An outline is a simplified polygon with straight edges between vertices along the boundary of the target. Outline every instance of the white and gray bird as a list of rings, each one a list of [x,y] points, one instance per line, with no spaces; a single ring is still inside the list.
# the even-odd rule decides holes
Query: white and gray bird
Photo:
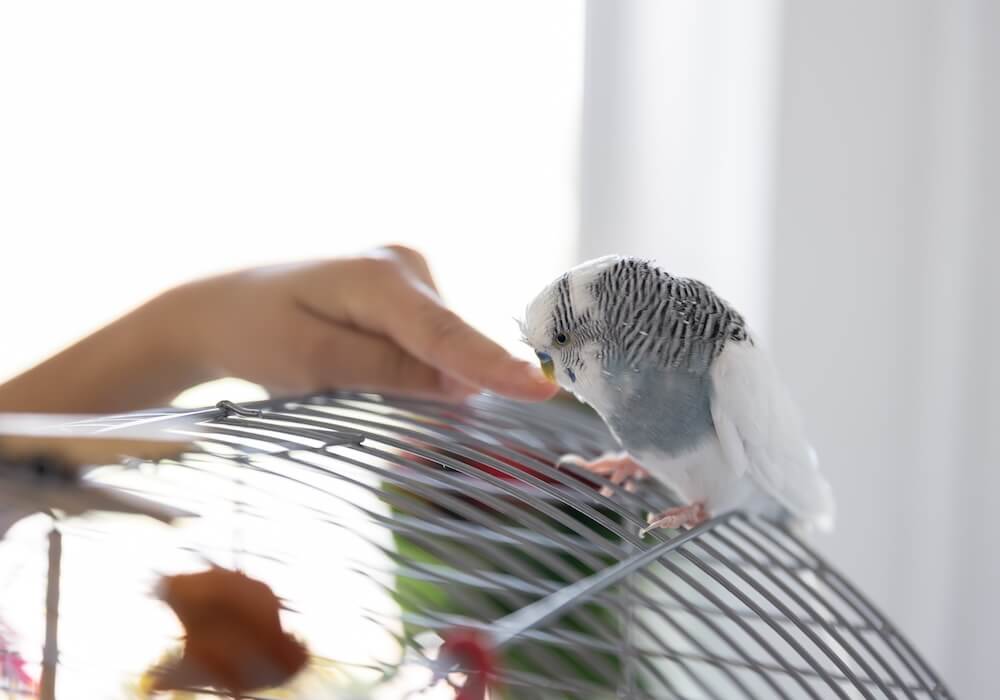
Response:
[[[646,260],[609,255],[577,266],[548,285],[528,306],[522,328],[525,340],[535,351],[546,374],[597,411],[626,452],[602,457],[584,466],[609,476],[616,485],[647,473],[667,484],[686,504],[652,517],[649,528],[692,526],[708,517],[738,509],[828,531],[833,526],[834,504],[831,488],[820,472],[796,410],[765,352],[752,336],[743,317],[701,281],[673,276]]]

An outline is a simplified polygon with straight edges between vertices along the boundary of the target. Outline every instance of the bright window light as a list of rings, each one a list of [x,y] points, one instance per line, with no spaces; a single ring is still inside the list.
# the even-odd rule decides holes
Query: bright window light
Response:
[[[0,380],[15,374],[158,292],[181,281],[243,266],[344,254],[389,241],[411,244],[428,254],[444,295],[460,313],[513,349],[518,345],[514,321],[535,291],[571,263],[581,74],[583,5],[575,0],[541,3],[518,0],[499,2],[377,0],[362,2],[17,3],[0,7],[0,236],[2,240],[0,294],[5,341],[0,348]]]

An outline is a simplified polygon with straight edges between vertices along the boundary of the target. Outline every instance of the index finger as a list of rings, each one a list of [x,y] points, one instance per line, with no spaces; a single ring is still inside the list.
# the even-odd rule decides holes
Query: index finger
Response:
[[[557,392],[557,386],[548,380],[534,364],[516,358],[499,345],[475,329],[447,307],[434,295],[407,283],[405,279],[399,277],[386,283],[383,292],[369,301],[375,305],[369,325],[377,325],[378,329],[420,360],[465,383],[514,398],[533,400],[548,399]]]

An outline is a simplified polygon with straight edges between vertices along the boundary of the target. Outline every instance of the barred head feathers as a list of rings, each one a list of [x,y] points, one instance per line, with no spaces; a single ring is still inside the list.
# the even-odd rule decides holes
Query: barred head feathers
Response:
[[[526,341],[540,356],[551,357],[561,382],[570,389],[579,375],[644,368],[652,365],[705,371],[727,342],[749,340],[749,335],[743,318],[705,284],[696,280],[674,277],[647,260],[615,256],[608,256],[580,264],[549,284],[528,306],[522,329]]]

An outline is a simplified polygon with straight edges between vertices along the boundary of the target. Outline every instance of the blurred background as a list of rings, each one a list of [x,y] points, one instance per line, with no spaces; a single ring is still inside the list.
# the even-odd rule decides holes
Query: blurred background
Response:
[[[773,353],[802,411],[839,500],[838,532],[817,543],[909,635],[962,698],[999,697],[1000,679],[989,667],[1000,644],[996,511],[1000,510],[1000,317],[1000,282],[992,270],[1000,256],[1000,81],[1000,6],[990,0],[552,0],[542,3],[519,0],[370,0],[366,2],[5,3],[0,8],[0,380],[15,374],[165,288],[191,278],[249,265],[354,252],[379,243],[405,242],[426,252],[448,300],[475,324],[518,351],[515,317],[538,288],[575,261],[612,251],[653,257],[674,273],[704,278],[745,312]],[[260,390],[229,384],[186,396],[189,403],[250,397]]]

